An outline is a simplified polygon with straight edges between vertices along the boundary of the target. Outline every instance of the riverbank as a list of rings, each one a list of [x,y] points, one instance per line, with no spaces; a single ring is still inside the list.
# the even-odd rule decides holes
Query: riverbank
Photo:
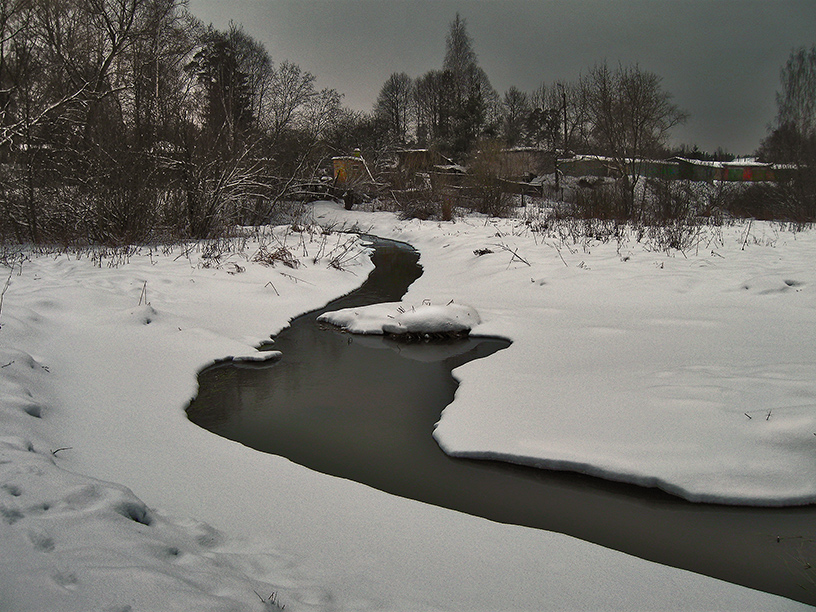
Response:
[[[8,610],[273,610],[277,601],[289,610],[610,610],[801,609],[798,603],[634,558],[558,534],[503,525],[391,496],[348,481],[329,477],[209,434],[187,421],[182,410],[195,391],[195,371],[218,358],[254,355],[253,347],[293,317],[359,285],[371,267],[364,258],[348,259],[342,271],[314,259],[324,243],[320,235],[291,237],[291,252],[304,253],[297,268],[253,261],[258,244],[243,253],[225,253],[216,261],[197,250],[141,251],[109,258],[30,254],[11,273],[0,316],[1,385],[0,486],[0,598]],[[378,217],[380,225],[396,225],[394,218]]]
[[[773,223],[744,223],[700,228],[682,250],[653,246],[646,237],[624,228],[617,237],[575,239],[557,228],[541,229],[534,218],[497,220],[469,217],[453,223],[397,221],[385,215],[340,211],[325,205],[314,208],[316,219],[331,223],[366,223],[378,234],[412,243],[420,252],[425,272],[403,299],[407,304],[466,304],[475,308],[483,320],[471,333],[509,337],[514,346],[489,360],[470,363],[456,371],[463,383],[434,434],[449,455],[501,460],[584,473],[643,486],[655,486],[691,501],[734,505],[785,506],[816,503],[816,464],[809,460],[816,445],[816,363],[812,354],[816,339],[816,231],[795,231]]]

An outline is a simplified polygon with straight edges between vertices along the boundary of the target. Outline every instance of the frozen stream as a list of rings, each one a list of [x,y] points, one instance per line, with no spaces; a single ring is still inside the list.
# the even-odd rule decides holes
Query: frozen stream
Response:
[[[805,581],[805,560],[813,557],[816,544],[802,538],[816,519],[816,508],[767,509],[693,504],[655,490],[607,482],[578,474],[551,472],[492,462],[448,458],[439,448],[430,434],[443,409],[453,400],[457,385],[451,369],[508,347],[508,341],[478,337],[452,344],[400,345],[379,337],[353,336],[320,326],[315,320],[323,311],[380,302],[397,301],[421,272],[416,251],[402,244],[376,239],[375,269],[362,288],[316,311],[301,316],[275,338],[274,348],[284,354],[279,362],[253,367],[217,364],[199,374],[200,393],[187,409],[190,420],[217,434],[267,453],[278,454],[317,471],[354,480],[390,493],[498,521],[561,532],[644,558],[815,604],[816,586]]]

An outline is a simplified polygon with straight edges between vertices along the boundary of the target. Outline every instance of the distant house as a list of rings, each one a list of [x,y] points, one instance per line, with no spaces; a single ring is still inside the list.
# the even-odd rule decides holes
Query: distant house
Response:
[[[437,164],[430,168],[428,172],[432,188],[436,190],[462,187],[464,183],[464,179],[467,174],[467,169],[459,164],[447,163],[443,164]]]
[[[716,180],[718,176],[718,162],[713,162],[677,157],[672,157],[669,161],[677,164],[679,171],[679,178],[683,180],[698,181],[706,181],[710,182]]]
[[[355,151],[355,155],[349,156],[340,156],[332,158],[334,184],[339,187],[352,186],[365,182],[375,183],[374,179],[363,158],[359,151]]]
[[[762,163],[752,160],[737,160],[730,162],[723,162],[720,180],[727,181],[772,181],[776,180],[776,172],[772,164]]]
[[[537,194],[543,191],[541,177],[553,174],[556,168],[561,175],[574,177],[617,178],[621,171],[632,172],[645,178],[667,180],[684,180],[704,182],[756,182],[781,180],[794,172],[792,168],[760,162],[753,159],[738,159],[730,162],[708,161],[679,157],[662,160],[626,160],[627,168],[621,168],[614,158],[595,155],[581,155],[555,160],[553,151],[531,147],[501,149],[499,154],[490,161],[502,182],[503,187],[507,192]],[[436,188],[440,186],[453,187],[464,185],[467,181],[468,170],[452,162],[437,152],[429,149],[405,149],[397,153],[397,170],[406,174],[422,174]]]
[[[558,160],[558,168],[564,175],[579,177],[617,177],[620,171],[616,163],[612,158],[592,155],[581,155],[571,158]],[[632,164],[632,160],[626,160],[629,171],[633,171],[640,176],[668,180],[675,180],[680,178],[680,165],[674,160],[650,160],[642,159]]]
[[[634,172],[643,177],[670,180],[685,180],[705,182],[723,181],[743,182],[773,181],[777,179],[779,168],[770,164],[758,162],[752,159],[742,159],[729,162],[707,161],[677,157],[666,160],[639,160],[633,164]],[[558,160],[558,168],[564,175],[575,176],[614,177],[617,171],[613,159],[600,156],[582,155],[573,158]]]

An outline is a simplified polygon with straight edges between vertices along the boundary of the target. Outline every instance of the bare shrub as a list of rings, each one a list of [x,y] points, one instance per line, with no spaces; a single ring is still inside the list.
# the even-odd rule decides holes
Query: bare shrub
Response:
[[[632,220],[632,211],[628,204],[628,196],[624,186],[618,182],[602,183],[586,186],[576,191],[574,205],[571,209],[571,213],[575,216],[582,219],[592,219],[613,220],[622,222]]]
[[[640,234],[641,238],[651,250],[662,251],[669,251],[674,250],[684,252],[694,246],[701,231],[701,225],[685,219],[673,219],[660,224],[644,226]]]
[[[478,212],[495,217],[503,217],[508,215],[512,208],[513,198],[506,190],[503,177],[507,175],[501,144],[497,141],[484,141],[480,145],[471,162],[468,182],[470,187],[469,192],[473,204],[472,207]]]
[[[264,245],[260,247],[257,253],[253,257],[251,261],[274,267],[278,263],[290,268],[295,269],[299,267],[300,262],[296,256],[285,246],[281,246],[271,249]]]
[[[691,214],[694,207],[694,195],[689,188],[688,182],[657,179],[646,179],[643,203],[642,217],[647,223],[656,224],[686,218]]]
[[[392,197],[396,207],[396,211],[401,219],[418,219],[422,220],[435,219],[442,219],[442,206],[441,201],[435,194],[433,190],[428,187],[406,190],[397,193],[392,191]]]
[[[788,221],[796,223],[807,223],[813,221],[814,215],[802,205],[803,198],[800,192],[801,183],[786,180],[775,183],[761,183],[751,184],[739,191],[730,194],[724,201],[723,208],[734,217],[743,218],[752,218],[762,220],[771,220]]]

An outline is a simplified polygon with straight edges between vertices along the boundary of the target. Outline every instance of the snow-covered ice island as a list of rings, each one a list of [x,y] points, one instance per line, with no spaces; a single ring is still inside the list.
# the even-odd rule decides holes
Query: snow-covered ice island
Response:
[[[476,310],[469,306],[456,304],[451,301],[446,304],[434,305],[429,302],[416,305],[400,302],[376,304],[365,306],[348,308],[321,314],[317,321],[329,323],[351,333],[367,335],[388,335],[409,340],[421,340],[454,338],[468,335],[474,326],[479,324],[481,320]]]
[[[296,316],[360,285],[371,267],[359,243],[356,258],[339,271],[315,255],[327,249],[321,232],[291,236],[290,228],[276,228],[265,240],[294,244],[305,254],[296,270],[271,267],[253,257],[254,242],[213,262],[200,248],[140,249],[125,254],[23,253],[9,262],[0,323],[0,608],[9,611],[291,610],[796,610],[804,604],[632,557],[557,533],[501,524],[392,496],[346,480],[326,476],[213,435],[187,421],[183,408],[196,392],[195,373],[216,359],[255,357],[255,345]],[[639,242],[568,244],[534,232],[521,220],[462,219],[454,223],[403,221],[388,213],[349,212],[327,203],[315,205],[315,219],[350,225],[362,220],[371,233],[409,242],[420,250],[425,274],[408,290],[404,304],[468,304],[479,317],[472,333],[509,337],[512,347],[456,370],[461,386],[433,434],[449,453],[574,469],[668,489],[691,499],[765,505],[813,502],[816,497],[815,446],[816,235],[759,223],[718,228],[687,252],[655,252]],[[814,534],[787,534],[808,542]]]

